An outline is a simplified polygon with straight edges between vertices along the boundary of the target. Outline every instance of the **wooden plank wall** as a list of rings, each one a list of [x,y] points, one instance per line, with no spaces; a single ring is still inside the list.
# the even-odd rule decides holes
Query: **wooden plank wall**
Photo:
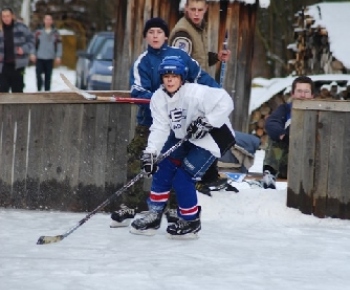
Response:
[[[210,1],[208,15],[208,46],[211,51],[217,51],[222,48],[222,44],[226,30],[228,30],[228,46],[232,53],[231,58],[226,67],[226,74],[224,88],[229,92],[233,99],[235,104],[235,111],[231,118],[235,129],[248,132],[249,117],[248,117],[250,92],[252,69],[252,59],[254,48],[254,39],[256,16],[258,5],[256,4],[250,5],[237,1],[232,2],[228,1]],[[135,60],[146,48],[142,33],[143,27],[145,22],[152,17],[162,17],[169,25],[171,30],[182,15],[178,10],[180,0],[119,0],[116,5],[116,25],[115,29],[116,39],[114,67],[114,75],[112,88],[116,90],[125,90],[129,89],[129,74],[131,65]],[[220,69],[220,63],[209,70],[209,73],[219,81]]]
[[[349,177],[350,171],[350,129],[347,125],[350,120],[350,103],[341,101],[327,101],[314,100],[310,101],[294,101],[292,110],[293,120],[291,127],[291,138],[289,154],[287,200],[287,206],[297,208],[302,212],[306,214],[312,214],[318,217],[333,217],[346,219],[350,219],[350,196],[349,191],[350,181]]]
[[[135,105],[96,101],[86,101],[71,93],[45,93],[47,94],[3,94],[0,103],[0,206],[33,209],[47,209],[81,211],[90,211],[105,200],[125,183],[126,177],[126,149],[131,129],[130,120],[136,116],[131,116],[131,107]],[[16,99],[13,104],[8,104],[7,97]],[[51,102],[55,94],[57,94],[56,104]],[[98,95],[111,95],[105,92]],[[118,91],[118,95],[126,94]]]
[[[235,110],[231,119],[235,129],[240,130],[244,132],[248,132],[249,122],[249,103],[251,87],[252,69],[252,64],[254,48],[254,39],[257,8],[257,4],[251,5],[245,5],[237,1],[229,4],[230,17],[231,21],[227,24],[231,27],[229,36],[232,35],[231,39],[229,38],[229,47],[232,52],[232,57],[228,64],[227,75],[225,81],[225,88],[231,95],[234,101],[235,106]]]
[[[224,38],[221,31],[220,30],[221,23],[220,22],[222,18],[220,6],[218,3],[213,2],[209,2],[207,16],[209,20],[208,23],[208,47],[209,51],[217,52],[218,50],[222,48],[222,43]],[[208,71],[212,76],[216,76],[215,78],[219,81],[220,79],[220,74],[216,75],[216,72],[219,72],[220,67],[219,63],[218,65],[210,67]]]

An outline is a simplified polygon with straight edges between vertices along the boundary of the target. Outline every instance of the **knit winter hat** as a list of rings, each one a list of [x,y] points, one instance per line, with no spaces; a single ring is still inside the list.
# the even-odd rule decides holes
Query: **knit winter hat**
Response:
[[[155,17],[157,18],[152,18],[147,21],[144,27],[143,34],[144,37],[146,37],[146,35],[149,29],[154,27],[162,29],[164,32],[166,37],[169,37],[169,29],[167,23],[161,18]]]

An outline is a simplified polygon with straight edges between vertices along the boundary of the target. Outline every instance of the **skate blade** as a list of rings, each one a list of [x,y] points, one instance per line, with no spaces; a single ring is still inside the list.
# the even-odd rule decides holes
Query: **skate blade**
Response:
[[[129,232],[132,234],[138,235],[153,236],[156,234],[157,230],[155,229],[142,230],[138,230],[132,227],[131,226]]]
[[[110,228],[116,228],[127,227],[129,226],[131,221],[133,220],[131,219],[125,219],[124,221],[120,222],[118,222],[114,220],[112,220],[110,224]]]
[[[190,233],[182,235],[172,235],[168,233],[167,232],[167,236],[169,239],[176,240],[192,240],[199,239],[199,237],[198,232],[196,233]]]

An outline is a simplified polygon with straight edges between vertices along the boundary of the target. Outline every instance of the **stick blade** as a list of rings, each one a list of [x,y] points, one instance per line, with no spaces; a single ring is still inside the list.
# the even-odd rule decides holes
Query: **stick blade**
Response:
[[[38,239],[37,244],[40,245],[54,243],[62,241],[64,238],[64,236],[62,235],[59,235],[55,236],[42,236]]]

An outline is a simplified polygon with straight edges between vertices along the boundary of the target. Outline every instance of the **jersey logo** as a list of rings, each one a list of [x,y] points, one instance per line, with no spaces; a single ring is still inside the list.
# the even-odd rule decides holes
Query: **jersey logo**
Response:
[[[179,109],[175,108],[169,112],[169,117],[171,121],[173,130],[178,129],[180,129],[182,126],[181,121],[186,118],[185,110],[181,109]]]
[[[182,37],[176,37],[173,42],[172,45],[173,46],[179,48],[184,51],[188,53],[190,55],[192,52],[192,43],[188,38]]]

